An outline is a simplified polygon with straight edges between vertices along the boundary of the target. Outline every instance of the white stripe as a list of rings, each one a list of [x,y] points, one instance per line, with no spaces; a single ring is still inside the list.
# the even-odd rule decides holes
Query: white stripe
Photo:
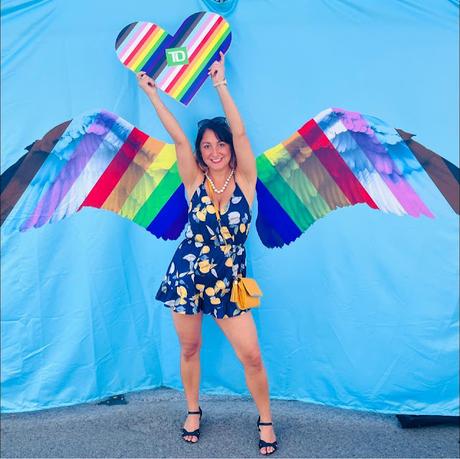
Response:
[[[131,53],[145,36],[154,26],[154,24],[148,23],[144,26],[144,28],[135,40],[131,44],[123,54],[120,58],[120,59],[123,63],[127,60]]]
[[[360,148],[351,134],[346,128],[341,121],[337,120],[335,123],[327,127],[325,133],[328,138],[352,172],[380,209],[385,212],[389,212],[398,215],[406,215],[407,213],[400,203],[389,188],[364,152]],[[369,167],[357,169],[354,163],[358,161],[367,165]],[[345,150],[348,154],[342,154],[341,150]]]
[[[138,22],[125,38],[123,40],[118,48],[116,48],[116,52],[119,58],[125,52],[129,44],[133,38],[133,37],[138,35],[139,31],[144,27],[146,23],[142,22]]]
[[[126,130],[123,130],[122,135],[119,134],[119,128],[117,128],[117,135],[113,130],[109,131],[80,174],[56,209],[49,221],[52,222],[61,220],[65,216],[70,214],[76,212],[109,165],[124,143],[132,130],[133,126],[126,122]],[[119,118],[115,123],[121,125],[123,120]]]

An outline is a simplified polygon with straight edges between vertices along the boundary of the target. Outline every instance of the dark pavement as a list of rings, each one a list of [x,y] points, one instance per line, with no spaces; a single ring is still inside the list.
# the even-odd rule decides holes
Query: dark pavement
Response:
[[[188,457],[212,458],[223,457],[259,457],[257,445],[258,433],[256,428],[257,412],[251,399],[238,397],[203,395],[201,401],[203,416],[200,441],[193,445],[185,443],[179,436],[185,414],[185,405],[182,392],[161,388],[126,395],[127,405],[106,405],[88,404],[29,413],[2,415],[1,432],[1,457],[48,458],[52,457],[109,458],[160,457],[165,458]],[[309,458],[313,457],[418,458],[459,458],[459,427],[446,425],[413,429],[400,429],[396,416],[346,410],[301,402],[273,400],[272,407],[276,433],[280,447],[273,457],[288,457]]]

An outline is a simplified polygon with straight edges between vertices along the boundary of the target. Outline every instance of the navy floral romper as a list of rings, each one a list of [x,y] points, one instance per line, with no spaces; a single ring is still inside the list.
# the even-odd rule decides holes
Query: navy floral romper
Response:
[[[155,298],[178,313],[187,314],[196,314],[201,311],[205,314],[210,314],[219,319],[233,317],[247,311],[239,309],[236,303],[230,301],[230,297],[233,281],[238,275],[246,276],[246,254],[244,244],[248,235],[251,219],[251,209],[242,191],[236,182],[235,190],[226,207],[221,211],[220,230],[215,208],[207,192],[204,179],[195,192],[189,204],[185,238],[178,247],[168,268]]]

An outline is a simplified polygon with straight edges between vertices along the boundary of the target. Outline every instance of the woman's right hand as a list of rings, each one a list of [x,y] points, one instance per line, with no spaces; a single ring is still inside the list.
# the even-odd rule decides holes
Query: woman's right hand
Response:
[[[143,71],[137,73],[137,78],[139,86],[148,94],[156,94],[157,90],[156,84],[154,80]]]

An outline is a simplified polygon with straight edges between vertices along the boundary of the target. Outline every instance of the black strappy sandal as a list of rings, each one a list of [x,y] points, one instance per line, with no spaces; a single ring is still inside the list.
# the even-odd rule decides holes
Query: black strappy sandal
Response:
[[[274,453],[278,449],[278,445],[276,439],[274,442],[270,443],[260,439],[259,442],[259,450],[260,454],[265,455],[270,455]],[[257,422],[257,425],[259,432],[261,431],[260,426],[266,426],[273,425],[272,422],[268,423],[266,423],[260,422],[260,415]],[[264,448],[270,447],[274,448],[273,451],[265,453],[265,454],[260,452],[260,449],[264,447],[266,447]]]
[[[186,442],[191,443],[197,443],[200,436],[200,430],[199,428],[194,431],[189,432],[184,428],[182,428],[182,437]],[[199,411],[188,411],[187,415],[188,414],[199,414],[200,416],[200,422],[202,417],[202,411],[200,406]],[[186,436],[193,436],[197,437],[197,441],[195,442],[188,440],[185,439]]]

